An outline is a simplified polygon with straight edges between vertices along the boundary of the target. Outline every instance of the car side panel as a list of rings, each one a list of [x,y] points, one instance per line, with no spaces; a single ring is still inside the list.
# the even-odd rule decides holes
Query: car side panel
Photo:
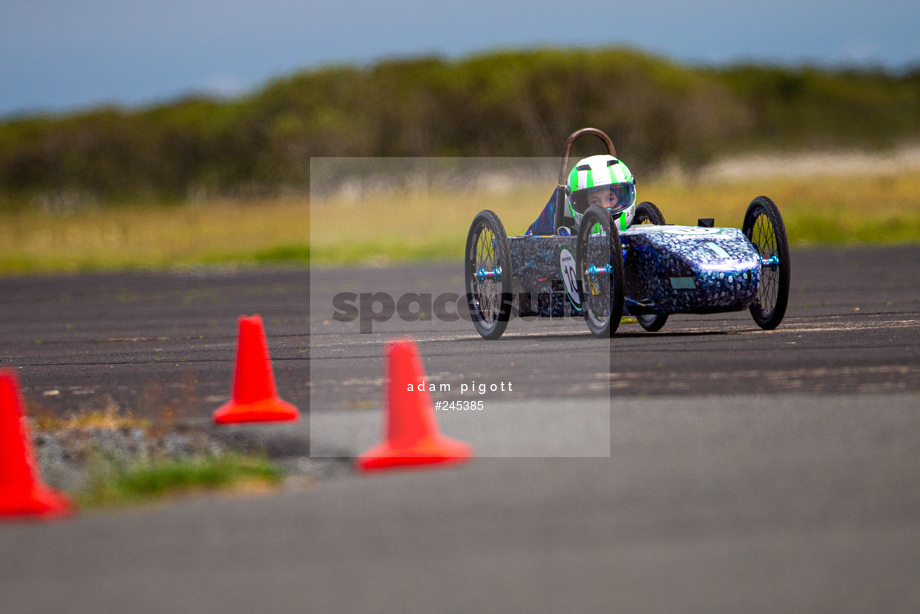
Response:
[[[626,306],[630,314],[657,313],[712,313],[747,309],[756,298],[760,277],[761,263],[759,253],[738,228],[708,228],[668,225],[662,226],[642,225],[633,227],[620,233],[625,255],[624,267]]]
[[[563,254],[567,251],[575,259],[575,237],[567,236],[517,236],[509,238],[509,246],[514,277],[514,312],[520,316],[557,317],[581,315],[581,311],[577,306],[578,299],[577,292],[569,293],[563,280]]]

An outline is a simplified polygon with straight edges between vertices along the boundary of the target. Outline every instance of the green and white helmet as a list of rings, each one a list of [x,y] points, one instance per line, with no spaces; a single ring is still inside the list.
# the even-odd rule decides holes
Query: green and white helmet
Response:
[[[636,195],[635,182],[632,174],[625,163],[610,155],[596,155],[581,160],[574,166],[569,175],[566,191],[568,210],[578,225],[584,213],[591,204],[599,204],[609,210],[619,229],[626,229],[632,222],[636,207]]]

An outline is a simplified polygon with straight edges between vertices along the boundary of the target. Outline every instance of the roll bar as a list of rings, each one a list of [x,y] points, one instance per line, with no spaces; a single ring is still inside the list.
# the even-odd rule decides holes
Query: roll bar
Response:
[[[577,139],[585,135],[593,135],[600,139],[605,145],[609,155],[616,157],[616,152],[613,142],[607,134],[597,128],[586,127],[573,132],[566,140],[564,147],[561,165],[557,184],[554,223],[554,229],[558,230],[562,223],[564,215],[566,181],[567,169],[569,156],[572,146]]]

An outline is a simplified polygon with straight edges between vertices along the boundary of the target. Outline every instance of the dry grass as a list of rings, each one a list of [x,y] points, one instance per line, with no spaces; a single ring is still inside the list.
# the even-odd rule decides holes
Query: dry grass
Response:
[[[375,264],[402,261],[460,258],[472,217],[483,208],[497,212],[509,235],[521,234],[541,210],[554,186],[551,179],[544,185],[510,190],[452,194],[437,192],[394,193],[361,200],[350,198],[292,199],[176,205],[139,205],[117,208],[93,208],[64,214],[29,211],[0,214],[0,274],[111,269],[163,268],[217,264],[241,265],[285,261],[323,265]],[[714,217],[718,226],[740,226],[748,203],[757,195],[768,195],[780,206],[792,244],[910,243],[920,241],[920,172],[901,170],[894,173],[868,173],[857,179],[828,176],[689,182],[676,180],[639,183],[639,199],[655,202],[670,223],[695,224],[699,217]]]
[[[710,181],[693,183],[677,180],[652,182],[638,185],[639,200],[650,200],[659,206],[669,223],[695,225],[700,217],[714,217],[717,225],[740,227],[748,204],[757,196],[767,195],[777,203],[783,215],[792,245],[874,243],[890,244],[920,242],[920,174],[904,171],[894,174],[880,174],[855,181],[834,176],[785,178],[779,177],[742,181]],[[314,200],[311,206],[311,246],[314,263],[381,262],[414,258],[460,258],[470,222],[478,211],[489,208],[498,214],[509,235],[522,234],[539,213],[554,187],[550,185],[504,193],[450,195],[441,193],[397,195],[363,201],[340,199]]]
[[[384,264],[391,261],[411,259],[455,258],[461,256],[470,224],[477,213],[486,208],[498,213],[509,235],[521,234],[541,210],[549,195],[544,188],[526,188],[511,192],[491,192],[456,194],[437,193],[396,193],[386,196],[377,196],[364,200],[337,198],[312,201],[310,211],[311,237],[311,256],[316,264],[356,263]]]
[[[30,406],[31,424],[32,430],[37,432],[84,430],[94,429],[102,430],[140,429],[146,432],[152,428],[152,423],[148,420],[136,417],[129,412],[122,412],[119,407],[107,394],[99,408],[87,408],[77,412],[70,413],[63,417],[55,415],[41,407]]]
[[[30,210],[0,215],[0,272],[30,272],[173,267],[220,263],[252,263],[271,258],[274,251],[282,255],[288,247],[306,246],[309,230],[307,199],[280,199],[254,202],[218,202],[170,206],[156,204],[111,208],[97,207],[65,213],[47,213]]]
[[[694,224],[699,217],[715,217],[717,226],[740,226],[747,206],[756,195],[767,195],[776,202],[784,218],[790,241],[793,245],[820,244],[885,243],[891,244],[920,242],[920,172],[902,172],[897,174],[882,174],[855,179],[836,176],[784,178],[768,178],[744,181],[702,183],[695,185],[675,182],[651,184],[640,191],[640,198],[658,203],[669,223]]]

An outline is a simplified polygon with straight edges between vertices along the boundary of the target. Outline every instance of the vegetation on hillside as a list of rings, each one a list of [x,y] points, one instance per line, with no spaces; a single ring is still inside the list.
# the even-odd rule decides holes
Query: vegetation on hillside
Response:
[[[256,197],[308,191],[310,156],[557,156],[565,137],[576,128],[595,125],[609,133],[636,173],[649,174],[673,161],[691,169],[720,152],[769,148],[852,146],[880,147],[920,137],[920,69],[898,76],[878,70],[795,68],[753,65],[698,69],[626,49],[546,50],[488,53],[453,61],[435,57],[382,61],[366,67],[332,66],[280,78],[251,94],[231,101],[196,97],[142,109],[100,108],[67,115],[11,118],[0,124],[0,208],[65,208],[72,203],[195,200]]]

